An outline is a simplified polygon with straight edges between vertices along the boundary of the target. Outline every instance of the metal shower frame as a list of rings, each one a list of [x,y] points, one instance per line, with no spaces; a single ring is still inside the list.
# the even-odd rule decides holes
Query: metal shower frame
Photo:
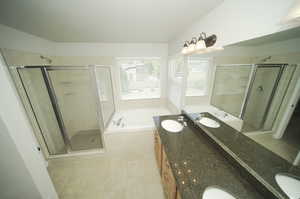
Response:
[[[65,154],[54,155],[50,154],[50,153],[43,135],[41,128],[39,127],[39,133],[43,138],[44,144],[41,144],[47,148],[43,151],[47,158],[52,158],[69,156],[83,154],[92,153],[96,153],[105,151],[106,147],[104,140],[104,131],[115,112],[115,102],[113,97],[112,99],[114,110],[108,121],[106,125],[104,123],[100,101],[100,97],[99,88],[97,81],[96,68],[104,68],[109,69],[110,80],[111,85],[113,85],[112,79],[111,66],[98,65],[78,66],[59,66],[41,65],[37,66],[9,66],[9,70],[15,70],[18,75],[18,79],[14,79],[14,81],[20,81],[21,84],[26,95],[28,101],[30,105],[31,111],[38,125],[39,125],[26,90],[19,72],[19,69],[33,68],[37,68],[41,69],[41,70],[49,96],[52,106],[60,128],[65,145],[69,144],[69,140],[67,136],[64,124],[55,93],[51,80],[49,76],[48,71],[55,70],[89,70],[89,74],[92,81],[92,86],[95,92],[94,91],[96,101],[97,111],[96,109],[98,123],[101,133],[100,131],[101,140],[103,144],[103,148],[80,151],[69,151]],[[112,94],[114,95],[113,89]]]
[[[261,63],[263,64],[225,64],[217,65],[216,69],[217,71],[217,67],[228,66],[246,66],[251,67],[251,71],[249,76],[249,80],[245,91],[246,95],[244,97],[241,108],[240,113],[238,117],[241,119],[244,119],[245,113],[249,100],[250,96],[253,86],[258,68],[275,67],[280,67],[280,69],[278,73],[271,93],[270,98],[267,105],[266,111],[264,112],[263,119],[261,123],[262,124],[264,124],[267,118],[269,110],[271,106],[272,102],[272,100],[277,90],[280,79],[285,68],[288,64],[284,63],[285,64],[267,64]],[[215,85],[214,85],[212,90],[212,94],[215,89]],[[215,82],[216,77],[215,75],[214,80]],[[212,102],[212,97],[210,101]]]

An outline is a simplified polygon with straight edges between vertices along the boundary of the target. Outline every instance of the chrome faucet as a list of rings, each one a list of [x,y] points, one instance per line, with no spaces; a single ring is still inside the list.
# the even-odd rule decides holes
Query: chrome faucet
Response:
[[[180,115],[180,117],[179,115],[177,121],[181,123],[182,123],[183,126],[187,126],[187,124],[186,120],[184,116]]]
[[[203,113],[199,113],[199,115],[194,119],[197,121],[199,121],[203,116],[204,118],[204,114]]]

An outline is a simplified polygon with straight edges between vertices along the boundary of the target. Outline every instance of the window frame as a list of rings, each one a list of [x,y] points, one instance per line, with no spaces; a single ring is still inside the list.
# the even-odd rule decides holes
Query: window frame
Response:
[[[190,70],[189,69],[189,59],[193,57],[187,57],[186,65],[187,63],[186,72],[187,70],[186,79],[186,89],[185,96],[188,97],[204,97],[209,95],[210,89],[210,78],[209,78],[211,73],[212,63],[212,59],[210,58],[199,58],[199,60],[207,61],[208,64],[206,74],[206,81],[205,90],[203,95],[194,94],[190,95],[187,94],[188,88],[188,82]]]
[[[119,100],[123,101],[142,100],[160,99],[162,96],[162,75],[163,69],[162,71],[163,58],[161,57],[117,57],[116,60],[117,69],[117,73],[116,78],[117,78],[118,90]],[[121,66],[120,62],[122,61],[126,61],[127,60],[158,60],[160,64],[159,73],[159,95],[157,96],[146,97],[130,98],[124,98],[122,88],[121,70]]]

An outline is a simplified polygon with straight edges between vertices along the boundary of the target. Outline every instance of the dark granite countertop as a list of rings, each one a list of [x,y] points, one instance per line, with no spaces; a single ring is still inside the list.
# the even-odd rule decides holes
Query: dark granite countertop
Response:
[[[210,128],[203,125],[197,122],[196,125],[202,130],[217,143],[228,153],[240,164],[258,180],[262,184],[271,192],[278,198],[289,198],[280,188],[277,184],[275,180],[275,175],[278,173],[287,173],[295,175],[300,177],[300,168],[294,166],[282,158],[266,148],[257,143],[250,138],[246,136],[242,133],[234,129],[212,115],[208,113],[200,113],[204,116],[218,121],[222,125],[218,128]],[[195,120],[195,118],[199,116],[199,113],[194,113],[185,115],[191,118],[189,119]]]
[[[183,129],[181,133],[171,133],[165,130],[161,126],[161,121],[168,119],[177,119],[179,115],[174,115],[170,116],[160,116],[154,117],[154,121],[169,161],[180,192],[182,199],[201,199],[204,191],[208,186],[218,186],[222,188],[226,191],[233,194],[238,199],[260,199],[264,197],[256,190],[254,186],[247,181],[245,177],[241,176],[237,168],[232,165],[222,154],[222,151],[216,148],[213,142],[210,141],[204,131],[195,126],[191,120],[187,121],[188,126]]]

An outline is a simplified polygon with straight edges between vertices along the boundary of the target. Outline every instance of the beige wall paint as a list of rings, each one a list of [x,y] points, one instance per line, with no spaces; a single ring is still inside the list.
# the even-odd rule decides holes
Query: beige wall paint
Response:
[[[0,48],[4,48],[31,52],[45,54],[51,54],[53,51],[54,44],[53,42],[33,35],[28,33],[23,32],[7,26],[0,24]]]
[[[114,62],[114,57],[110,56],[51,56],[51,58],[53,61],[54,62],[50,65],[59,66],[80,66],[95,65],[99,65],[112,66]]]
[[[45,59],[41,59],[42,54],[38,53],[30,52],[28,51],[16,50],[4,48],[1,49],[1,50],[3,57],[4,57],[7,64],[7,65],[11,66],[15,66],[34,65],[46,65],[48,64],[46,60]]]

